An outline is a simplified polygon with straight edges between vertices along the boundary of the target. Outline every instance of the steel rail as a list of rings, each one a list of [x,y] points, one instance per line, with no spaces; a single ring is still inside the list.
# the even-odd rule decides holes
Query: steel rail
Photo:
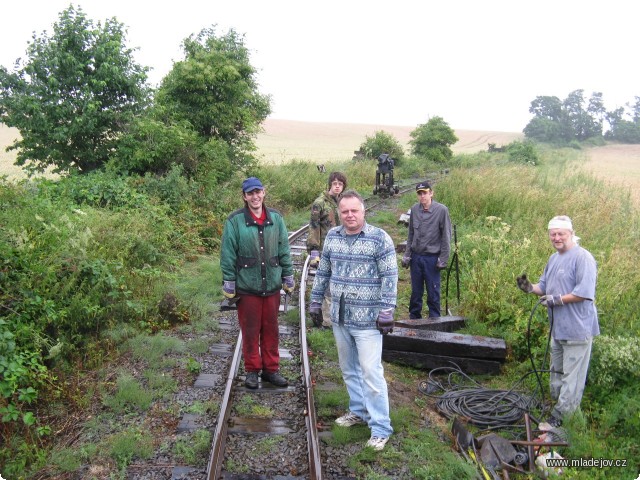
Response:
[[[309,467],[310,480],[322,480],[322,466],[317,425],[317,417],[313,393],[313,383],[309,361],[309,351],[307,346],[306,329],[306,287],[308,276],[310,257],[307,257],[304,263],[299,284],[300,343],[301,353],[301,372],[306,401],[305,420],[307,431]],[[229,420],[232,408],[231,398],[234,390],[234,384],[239,368],[242,352],[242,334],[239,332],[233,357],[227,378],[224,393],[213,439],[213,445],[207,468],[207,480],[216,480],[220,478],[223,466]],[[288,237],[289,245],[298,240],[304,235],[308,233],[309,223],[290,233]],[[384,202],[388,199],[379,197],[380,201],[366,208],[368,212]],[[406,193],[414,187],[404,187],[397,193]],[[365,202],[371,201],[368,197]]]
[[[213,445],[211,454],[207,469],[207,480],[215,480],[220,477],[222,469],[226,444],[228,425],[232,405],[231,398],[233,391],[234,381],[238,371],[242,352],[242,333],[239,332],[235,349],[228,375],[223,398],[213,439]]]
[[[306,311],[305,306],[306,286],[310,261],[310,257],[307,257],[304,264],[299,285],[300,336],[302,372],[302,380],[305,391],[307,406],[305,419],[307,427],[307,432],[309,459],[309,470],[311,480],[322,480],[322,472],[319,441],[317,427],[317,419],[313,391],[313,384],[309,362],[309,354],[307,346],[306,333]]]
[[[306,401],[305,420],[307,429],[309,470],[311,480],[322,480],[320,451],[317,428],[317,419],[313,394],[313,388],[306,337],[305,310],[306,281],[308,273],[309,256],[304,263],[299,289],[300,295],[300,332],[299,337],[301,348],[301,372]],[[239,332],[225,387],[223,398],[213,438],[213,443],[210,457],[207,468],[207,480],[217,480],[221,475],[223,466],[229,420],[232,408],[231,398],[234,390],[234,385],[238,372],[242,354],[242,333]],[[290,244],[302,237],[308,230],[309,225],[305,225],[296,231],[291,233],[288,238]]]

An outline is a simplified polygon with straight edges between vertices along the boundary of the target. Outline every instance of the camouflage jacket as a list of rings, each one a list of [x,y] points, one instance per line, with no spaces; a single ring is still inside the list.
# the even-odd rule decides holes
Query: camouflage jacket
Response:
[[[329,230],[334,227],[340,225],[340,221],[338,212],[337,199],[331,196],[328,191],[324,191],[312,204],[308,238],[307,239],[307,251],[317,250],[321,251],[326,236]]]

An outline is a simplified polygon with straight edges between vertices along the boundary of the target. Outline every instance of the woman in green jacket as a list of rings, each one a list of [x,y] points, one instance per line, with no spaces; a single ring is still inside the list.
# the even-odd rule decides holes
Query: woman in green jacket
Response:
[[[276,386],[286,387],[289,383],[279,372],[278,314],[281,287],[289,294],[294,288],[293,269],[288,239],[288,232],[283,218],[279,211],[264,206],[265,190],[259,179],[250,176],[243,183],[242,188],[245,207],[230,214],[225,223],[221,251],[221,267],[223,278],[223,293],[228,298],[238,297],[237,306],[238,318],[243,337],[243,353],[246,375],[245,386],[254,389],[258,387],[258,376]]]

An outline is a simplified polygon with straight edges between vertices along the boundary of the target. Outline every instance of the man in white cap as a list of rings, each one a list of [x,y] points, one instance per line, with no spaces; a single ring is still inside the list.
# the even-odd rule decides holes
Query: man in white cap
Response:
[[[550,256],[549,260],[538,283],[533,285],[524,274],[517,278],[518,287],[526,293],[533,293],[541,297],[540,302],[548,308],[551,330],[551,364],[550,382],[551,396],[556,402],[549,418],[538,426],[542,431],[561,426],[563,416],[577,410],[581,402],[587,375],[593,337],[600,333],[597,312],[594,301],[596,291],[597,269],[596,261],[590,252],[578,245],[579,238],[575,236],[571,219],[566,216],[555,216],[548,224],[549,238],[556,252]]]

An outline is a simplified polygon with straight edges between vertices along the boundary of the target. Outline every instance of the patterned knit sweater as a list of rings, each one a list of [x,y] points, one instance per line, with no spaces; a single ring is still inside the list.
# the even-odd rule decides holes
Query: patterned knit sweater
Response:
[[[396,307],[398,271],[396,255],[393,242],[388,234],[383,230],[365,223],[361,232],[354,236],[347,236],[344,226],[339,226],[331,229],[326,237],[311,293],[311,302],[321,303],[326,288],[330,288],[331,298],[331,321],[338,323],[343,322],[345,326],[365,329],[376,328],[376,320],[381,309]],[[343,305],[340,309],[341,298]]]

